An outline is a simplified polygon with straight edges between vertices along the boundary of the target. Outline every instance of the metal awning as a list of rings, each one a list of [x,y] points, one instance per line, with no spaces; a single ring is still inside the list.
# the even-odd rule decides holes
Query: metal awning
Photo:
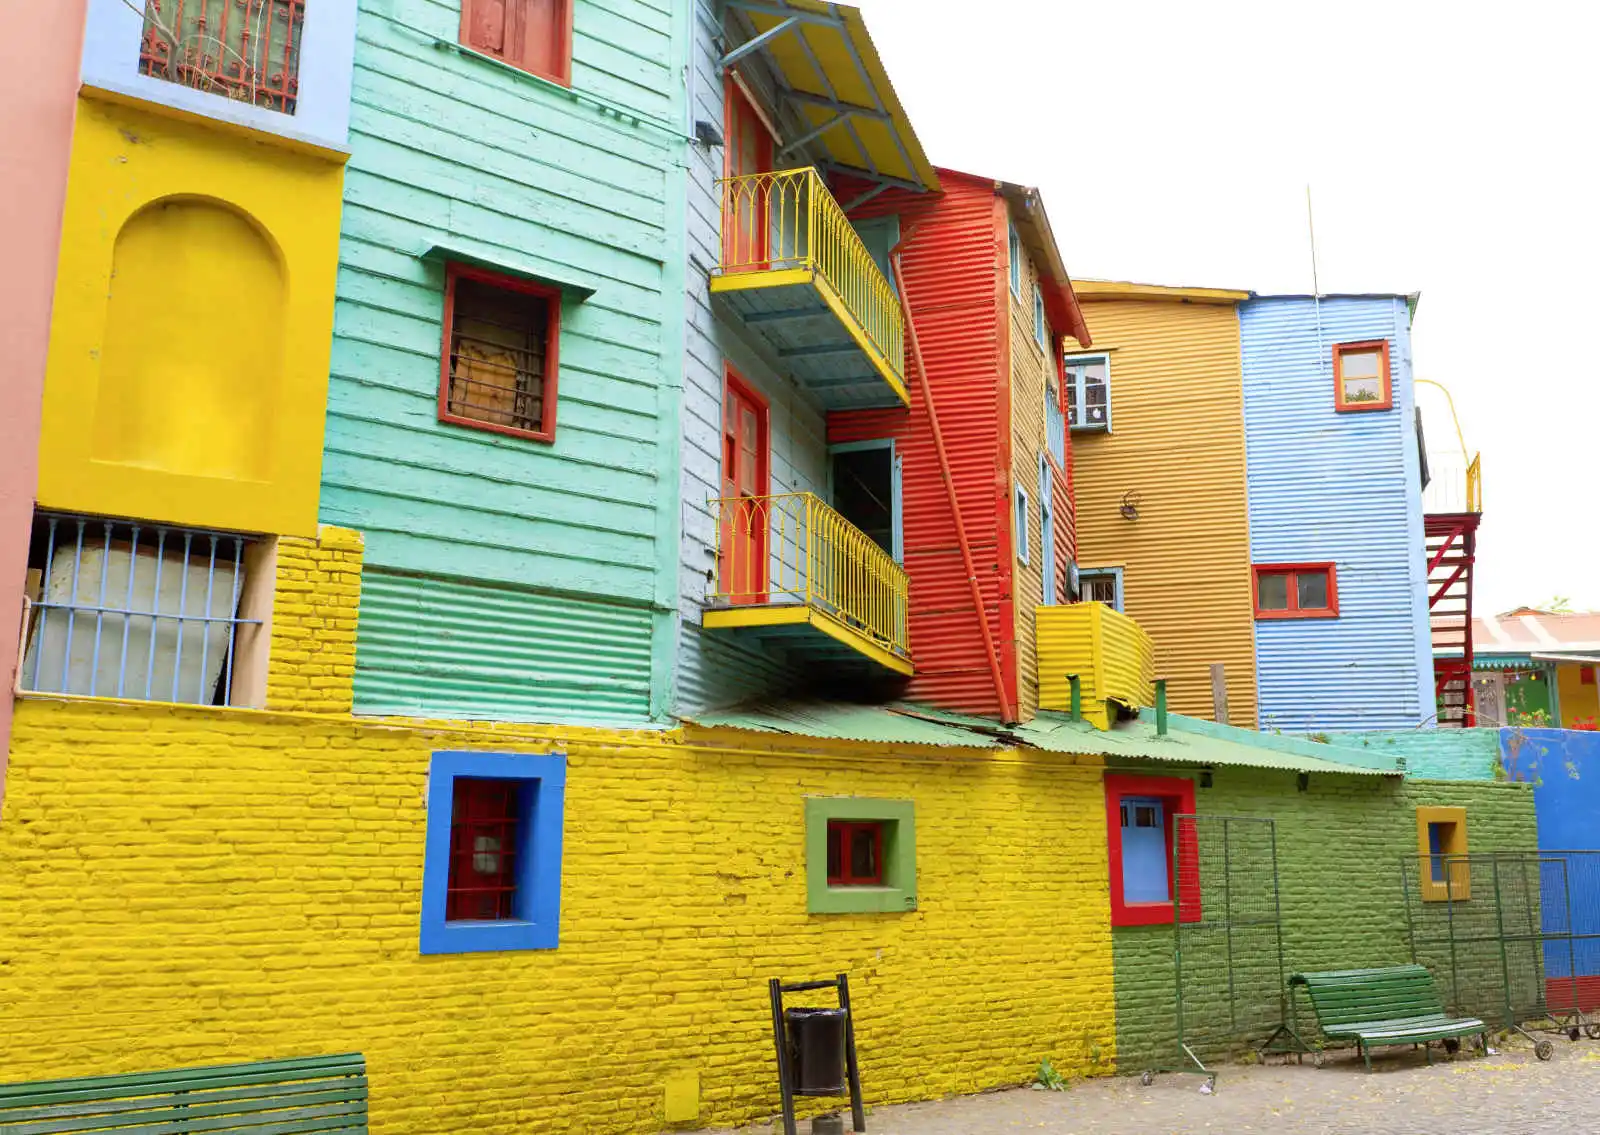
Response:
[[[787,144],[776,160],[780,168],[804,152],[824,172],[848,174],[916,191],[939,189],[939,181],[896,95],[863,20],[860,8],[821,0],[727,0],[729,45],[722,61],[725,70],[759,55],[771,70]]]

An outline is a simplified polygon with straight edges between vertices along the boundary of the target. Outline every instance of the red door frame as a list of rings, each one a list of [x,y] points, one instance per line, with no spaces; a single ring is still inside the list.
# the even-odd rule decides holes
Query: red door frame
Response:
[[[773,170],[774,142],[765,122],[730,72],[725,78],[724,105],[724,176],[728,178]],[[744,271],[763,271],[768,266],[770,250],[769,213],[770,187],[764,187],[756,193],[734,197],[731,184],[724,197],[723,259],[725,265]],[[743,144],[747,136],[752,143],[753,153]]]
[[[720,521],[722,527],[718,568],[721,590],[735,604],[758,604],[767,602],[770,506],[765,500],[770,494],[770,443],[768,403],[730,364],[726,362],[721,431],[721,494],[725,500]],[[757,431],[754,492],[742,491],[738,483],[739,426],[743,423],[737,416],[740,406],[747,407],[756,417]],[[763,498],[762,503],[726,504],[727,498],[742,496]],[[730,432],[730,415],[735,415],[734,428]],[[749,585],[738,589],[733,585],[744,582]]]

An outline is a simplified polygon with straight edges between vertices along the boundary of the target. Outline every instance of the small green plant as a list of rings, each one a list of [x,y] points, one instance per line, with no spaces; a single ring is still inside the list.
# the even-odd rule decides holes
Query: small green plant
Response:
[[[1059,1071],[1055,1069],[1050,1058],[1046,1057],[1041,1062],[1037,1071],[1035,1085],[1040,1088],[1053,1091],[1066,1091],[1069,1087],[1068,1081]]]
[[[1331,738],[1327,733],[1321,732],[1308,734],[1307,738],[1309,741],[1322,744],[1331,744]]]

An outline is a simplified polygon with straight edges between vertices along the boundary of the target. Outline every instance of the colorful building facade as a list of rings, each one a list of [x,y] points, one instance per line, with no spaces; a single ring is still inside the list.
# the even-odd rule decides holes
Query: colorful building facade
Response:
[[[1238,308],[1249,292],[1090,281],[1078,284],[1094,339],[1094,349],[1066,355],[1077,500],[1078,573],[1084,598],[1101,601],[1135,618],[1156,639],[1156,671],[1167,679],[1172,707],[1183,714],[1214,718],[1219,674],[1229,723],[1253,728],[1257,720],[1257,677],[1250,585],[1250,542],[1245,470],[1244,404]]]

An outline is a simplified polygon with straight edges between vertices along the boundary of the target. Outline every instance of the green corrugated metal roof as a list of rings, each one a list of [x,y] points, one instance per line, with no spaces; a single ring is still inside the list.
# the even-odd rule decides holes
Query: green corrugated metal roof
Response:
[[[993,720],[902,703],[886,706],[866,706],[824,702],[770,703],[742,710],[700,715],[692,720],[699,725],[838,740],[967,748],[1028,747],[1056,753],[1105,757],[1108,761],[1135,760],[1343,775],[1402,775],[1394,761],[1363,751],[1281,735],[1261,733],[1172,714],[1167,735],[1158,735],[1151,715],[1102,732],[1086,722],[1073,722],[1062,713],[1042,712],[1029,724],[1006,727]]]

